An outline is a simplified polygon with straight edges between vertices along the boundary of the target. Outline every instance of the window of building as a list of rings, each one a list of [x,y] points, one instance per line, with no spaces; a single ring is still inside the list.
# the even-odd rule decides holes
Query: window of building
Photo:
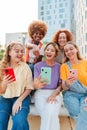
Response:
[[[85,19],[87,19],[87,9],[85,12]]]
[[[42,1],[42,5],[44,5],[44,0]]]
[[[85,45],[85,53],[87,53],[87,45]]]
[[[41,6],[41,10],[44,10],[44,8],[45,7]]]
[[[49,21],[49,25],[53,24],[51,23],[53,22]]]
[[[57,2],[57,0],[54,1]]]
[[[62,9],[59,9],[59,13],[63,13],[65,11],[63,7]]]
[[[50,6],[45,6],[45,9],[48,10],[48,7]]]
[[[87,5],[87,0],[86,1],[86,7]]]
[[[65,23],[62,23],[61,26],[61,28],[65,28]]]
[[[62,17],[63,19],[63,14],[59,15],[60,20]]]
[[[55,15],[55,11],[54,9],[54,13]]]
[[[83,53],[83,46],[82,48],[82,55]]]
[[[61,24],[61,20],[59,20],[59,24]]]
[[[47,16],[47,20],[50,20],[51,18],[51,16]]]
[[[50,4],[49,9],[52,9],[52,5],[51,6]]]
[[[47,4],[50,4],[51,1],[49,0],[47,0]]]
[[[44,20],[44,17],[42,17],[42,20]]]
[[[66,8],[68,4],[68,3],[66,1],[65,6]]]
[[[87,32],[86,34],[86,42],[87,40]]]
[[[55,8],[57,8],[57,4],[56,3]]]
[[[55,21],[52,23],[55,24]]]
[[[41,15],[44,15],[44,12],[41,12]]]
[[[63,4],[61,3],[60,2],[59,7],[63,7]]]
[[[46,14],[49,15],[50,13],[50,11],[47,11]]]
[[[67,19],[65,19],[64,18],[63,23],[67,23]]]
[[[55,19],[57,19],[57,15],[55,15]]]

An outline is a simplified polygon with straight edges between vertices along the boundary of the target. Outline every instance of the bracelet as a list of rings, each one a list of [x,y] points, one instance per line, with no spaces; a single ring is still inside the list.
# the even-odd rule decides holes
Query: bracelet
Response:
[[[64,86],[69,89],[69,85],[66,83],[66,79],[64,82]]]

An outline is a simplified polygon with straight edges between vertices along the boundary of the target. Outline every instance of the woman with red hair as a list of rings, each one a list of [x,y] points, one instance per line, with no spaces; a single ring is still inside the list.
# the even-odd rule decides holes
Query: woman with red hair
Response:
[[[59,48],[59,50],[58,54],[55,59],[56,61],[57,62],[61,64],[64,58],[64,47],[68,41],[73,41],[73,37],[70,31],[66,30],[59,30],[53,35],[52,42],[53,42],[57,44]]]

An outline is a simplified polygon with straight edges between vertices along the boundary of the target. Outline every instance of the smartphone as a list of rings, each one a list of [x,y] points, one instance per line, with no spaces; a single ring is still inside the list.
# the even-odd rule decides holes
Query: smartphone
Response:
[[[52,71],[51,68],[47,67],[42,67],[41,70],[41,76],[42,80],[48,83],[49,84],[51,84],[51,75]]]
[[[16,81],[16,78],[14,73],[14,69],[12,68],[4,68],[4,71],[5,75],[9,75],[13,77],[10,78],[15,80],[13,81]]]
[[[69,73],[69,77],[73,77],[77,79],[78,75],[78,70],[76,69],[70,69]]]

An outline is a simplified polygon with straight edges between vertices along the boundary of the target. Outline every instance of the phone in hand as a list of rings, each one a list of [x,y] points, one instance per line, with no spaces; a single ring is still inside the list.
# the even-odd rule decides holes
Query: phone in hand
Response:
[[[48,83],[49,84],[51,84],[51,75],[52,71],[50,67],[42,67],[41,70],[41,76],[42,80]]]
[[[69,77],[71,77],[72,78],[73,76],[76,80],[78,76],[78,70],[76,69],[70,69],[69,73]]]
[[[11,76],[11,79],[15,79],[13,80],[16,81],[16,78],[14,73],[14,69],[12,68],[4,68],[4,72],[6,76],[7,75]]]

